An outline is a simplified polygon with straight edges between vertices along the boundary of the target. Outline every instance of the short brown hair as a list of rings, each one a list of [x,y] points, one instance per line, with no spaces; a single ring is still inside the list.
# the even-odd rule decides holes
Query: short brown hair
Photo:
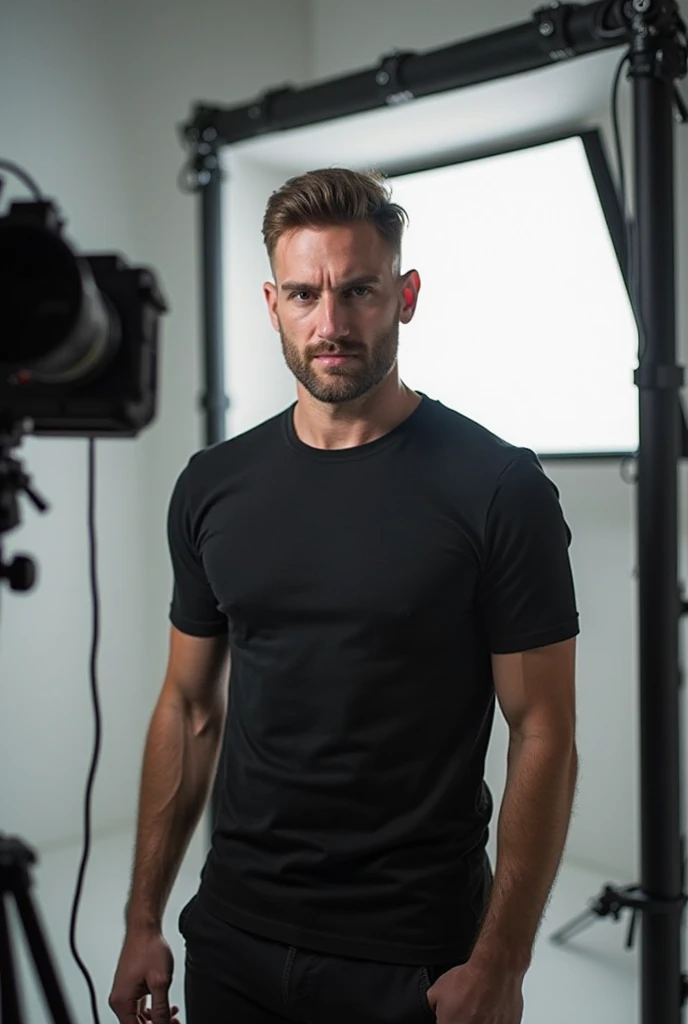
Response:
[[[348,224],[358,222],[372,224],[395,253],[395,263],[400,260],[403,231],[408,219],[406,211],[391,200],[391,190],[385,182],[385,175],[377,169],[359,172],[344,168],[329,168],[309,171],[299,176],[290,178],[280,189],[272,194],[267,204],[262,231],[265,243],[272,266],[277,241],[284,233],[298,228]]]

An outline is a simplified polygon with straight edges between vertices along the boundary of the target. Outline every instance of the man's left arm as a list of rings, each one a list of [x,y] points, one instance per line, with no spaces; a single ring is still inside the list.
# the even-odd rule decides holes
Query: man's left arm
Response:
[[[575,638],[533,650],[492,656],[495,691],[510,732],[507,779],[498,822],[496,864],[491,898],[470,961],[474,967],[522,978],[530,966],[534,942],[561,860],[569,828],[578,768],[575,733]]]
[[[495,875],[486,912],[469,960],[438,978],[426,995],[441,1024],[522,1024],[523,980],[530,965],[538,927],[559,866],[568,831],[577,777],[575,730],[575,641],[579,628],[569,548],[572,537],[560,506],[558,489],[546,475],[535,454],[523,448],[499,475],[486,513],[475,606],[491,653],[494,690],[510,730],[507,779],[498,822]]]

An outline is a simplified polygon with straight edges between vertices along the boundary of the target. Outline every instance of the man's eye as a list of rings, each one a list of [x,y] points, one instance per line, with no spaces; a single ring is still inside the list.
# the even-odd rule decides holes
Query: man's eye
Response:
[[[307,301],[312,297],[312,293],[305,290],[290,292],[289,299],[296,299],[299,301]],[[366,286],[355,286],[346,294],[355,294],[356,297],[365,297],[372,290]]]

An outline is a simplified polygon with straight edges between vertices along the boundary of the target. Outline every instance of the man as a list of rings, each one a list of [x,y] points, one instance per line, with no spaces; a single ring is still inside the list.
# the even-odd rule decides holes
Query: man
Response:
[[[297,403],[251,431],[195,455],[179,477],[170,505],[169,539],[175,579],[169,665],[145,749],[137,843],[125,941],[110,1000],[122,1024],[177,1019],[167,1003],[173,957],[160,932],[163,910],[186,847],[207,799],[222,743],[219,813],[198,893],[179,916],[187,951],[185,985],[187,1023],[230,1021],[234,1024],[366,1024],[436,1020],[441,1024],[520,1024],[524,975],[565,844],[576,780],[574,647],[578,624],[568,552],[570,537],[554,486],[530,451],[516,448],[400,381],[397,364],[398,331],[415,313],[421,283],[417,270],[399,273],[405,212],[393,203],[381,176],[330,168],[291,179],[269,200],[263,230],[275,281],[264,286],[270,317],[297,385]],[[508,778],[500,813],[494,881],[484,852],[493,805],[482,777],[496,699],[510,727]]]

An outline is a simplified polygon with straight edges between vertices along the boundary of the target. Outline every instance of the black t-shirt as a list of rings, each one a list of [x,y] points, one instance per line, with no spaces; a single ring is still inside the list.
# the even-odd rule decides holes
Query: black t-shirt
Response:
[[[293,406],[255,428],[195,455],[179,477],[169,508],[169,539],[175,580],[170,619],[179,630],[200,637],[230,632],[231,668],[227,721],[219,770],[221,801],[198,896],[202,903],[228,923],[275,941],[335,955],[409,964],[461,962],[469,956],[485,900],[484,852],[493,802],[482,777],[495,706],[490,654],[517,652],[562,641],[578,634],[578,621],[568,551],[570,537],[555,488],[531,451],[511,446],[476,423],[425,396],[407,420],[378,440],[348,449],[322,450],[305,445],[293,431]]]

